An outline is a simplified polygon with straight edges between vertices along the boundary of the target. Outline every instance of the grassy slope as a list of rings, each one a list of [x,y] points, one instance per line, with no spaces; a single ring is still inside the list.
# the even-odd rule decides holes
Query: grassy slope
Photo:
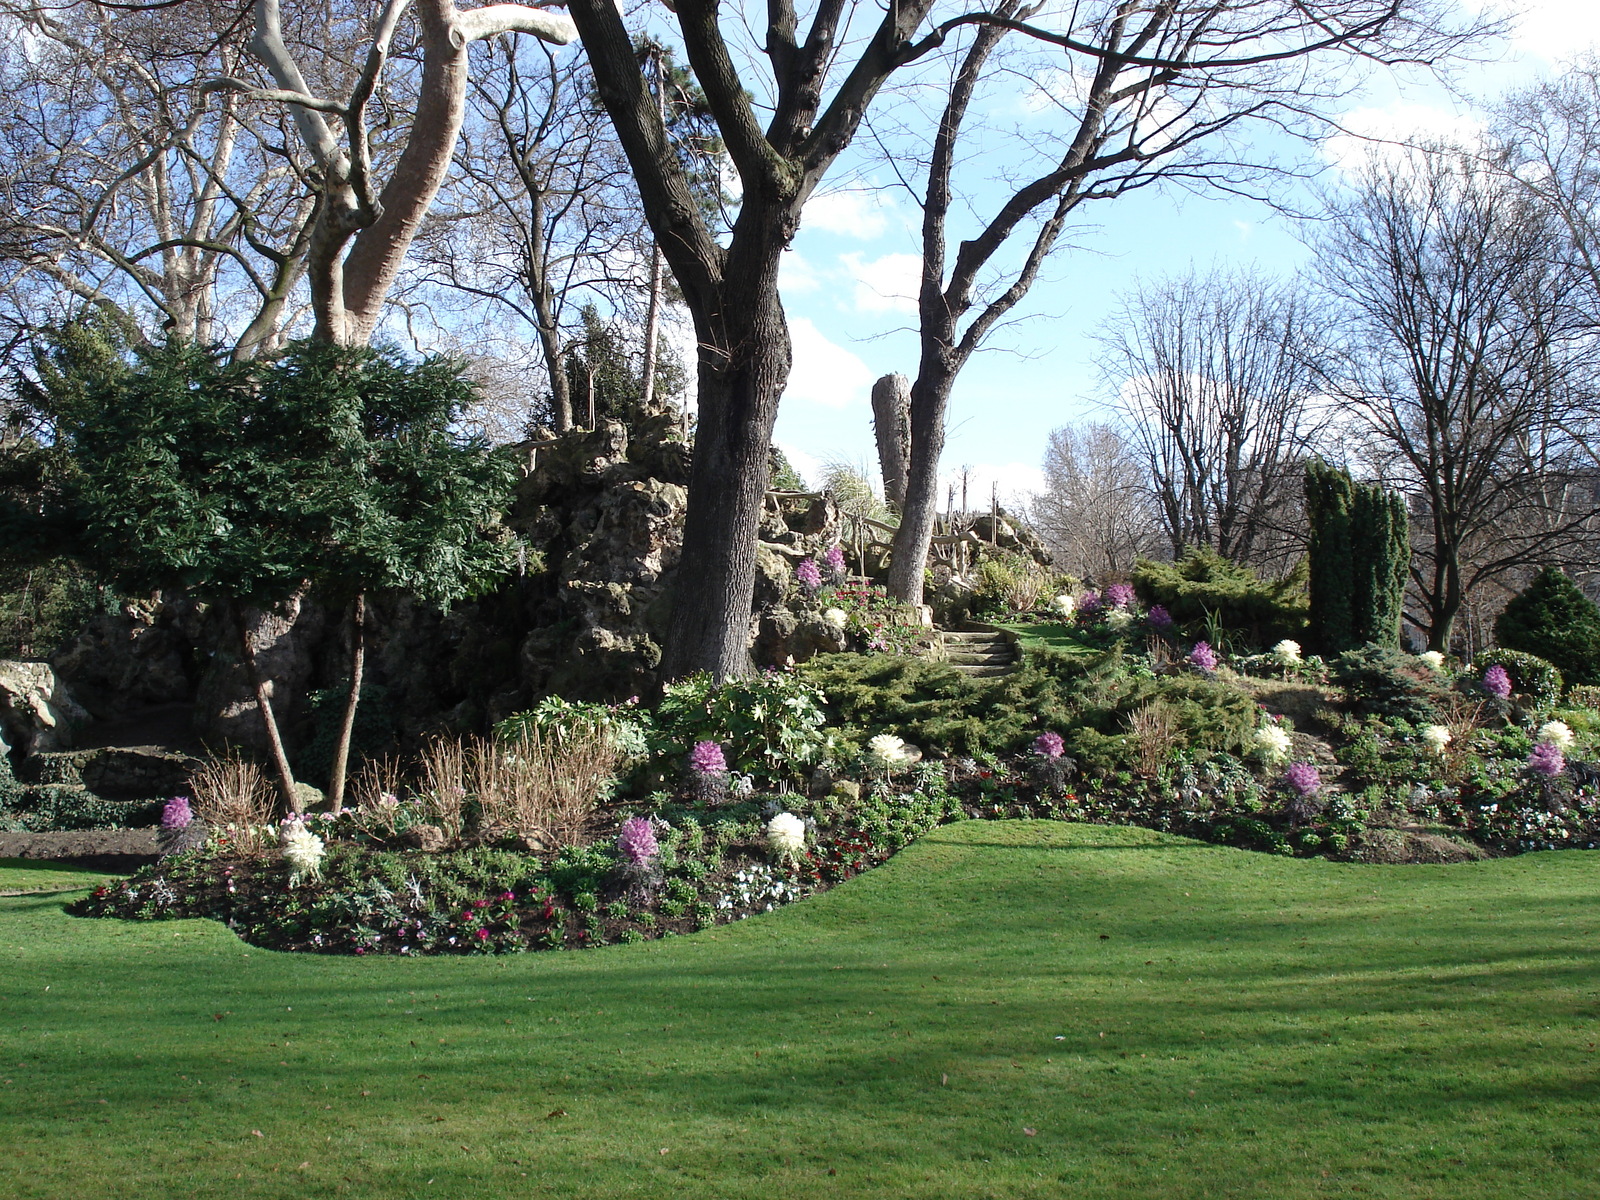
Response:
[[[104,873],[46,861],[0,858],[0,892],[15,891],[69,891],[89,888],[114,877]]]
[[[732,927],[659,944],[490,960],[289,957],[248,948],[214,924],[75,922],[44,897],[0,900],[0,1193],[9,1198],[200,1196],[921,1197],[1594,1197],[1600,1190],[1593,1131],[1600,1114],[1600,857],[1572,852],[1457,866],[1386,868],[1276,859],[1133,830],[1018,821],[942,828],[876,871],[809,903]]]

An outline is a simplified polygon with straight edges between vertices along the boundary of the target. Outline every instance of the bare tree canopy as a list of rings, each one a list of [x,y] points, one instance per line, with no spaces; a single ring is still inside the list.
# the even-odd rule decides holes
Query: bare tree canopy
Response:
[[[1449,650],[1457,616],[1474,588],[1543,561],[1558,560],[1587,537],[1596,513],[1592,443],[1596,415],[1591,402],[1593,340],[1582,300],[1586,281],[1569,267],[1562,217],[1504,171],[1458,150],[1437,148],[1370,165],[1350,199],[1336,202],[1318,249],[1322,286],[1343,311],[1340,353],[1328,360],[1323,384],[1348,418],[1347,432],[1373,476],[1407,494],[1415,521],[1412,575],[1419,605],[1407,618],[1426,632],[1431,649]]]
[[[1061,569],[1079,577],[1092,578],[1131,567],[1135,560],[1166,548],[1148,480],[1146,462],[1116,427],[1105,423],[1061,427],[1051,432],[1043,466],[1045,490],[1034,499],[1029,515]]]
[[[1313,364],[1322,352],[1325,333],[1300,287],[1244,272],[1213,272],[1174,277],[1139,285],[1098,332],[1105,383],[1127,439],[1140,458],[1158,517],[1173,557],[1189,547],[1205,546],[1241,563],[1281,566],[1305,544],[1299,506],[1302,466],[1316,438],[1319,416],[1313,401],[1320,383]]]

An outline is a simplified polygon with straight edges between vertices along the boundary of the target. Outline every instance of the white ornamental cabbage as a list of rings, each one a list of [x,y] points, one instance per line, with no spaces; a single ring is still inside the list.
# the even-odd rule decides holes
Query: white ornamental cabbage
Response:
[[[916,762],[921,753],[909,746],[898,736],[886,733],[874,736],[870,741],[868,753],[871,760],[885,770],[890,770]]]
[[[1302,646],[1297,642],[1290,639],[1284,639],[1273,647],[1272,652],[1280,664],[1286,667],[1302,664]]]
[[[1448,726],[1433,724],[1424,727],[1420,734],[1423,740],[1428,745],[1434,754],[1443,755],[1446,747],[1452,740],[1452,734]]]
[[[1133,624],[1134,620],[1133,614],[1123,608],[1114,608],[1105,613],[1105,622],[1108,628],[1117,632],[1125,630]]]
[[[1052,602],[1052,609],[1063,618],[1069,619],[1074,615],[1077,606],[1076,601],[1072,595],[1064,593],[1056,596]]]
[[[822,614],[822,619],[830,625],[838,629],[844,629],[848,621],[848,616],[845,611],[837,607],[829,607]]]
[[[1574,743],[1574,735],[1572,730],[1565,722],[1558,720],[1551,720],[1540,727],[1538,731],[1538,741],[1552,743],[1562,751],[1570,750]]]
[[[285,832],[282,843],[282,853],[291,870],[290,881],[292,886],[306,879],[320,878],[320,865],[326,853],[324,841],[301,824],[296,823]]]
[[[1443,672],[1445,665],[1445,658],[1442,652],[1434,650],[1422,652],[1417,657],[1434,672]]]
[[[1288,732],[1276,724],[1267,724],[1257,729],[1253,739],[1254,747],[1264,761],[1270,764],[1288,760],[1291,748],[1291,740]]]
[[[791,863],[796,861],[804,854],[806,832],[803,820],[790,812],[781,812],[773,817],[768,823],[765,830],[768,847],[775,859],[781,863]]]

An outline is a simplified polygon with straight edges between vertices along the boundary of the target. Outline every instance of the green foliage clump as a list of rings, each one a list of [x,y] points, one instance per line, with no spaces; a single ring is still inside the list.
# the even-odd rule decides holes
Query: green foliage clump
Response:
[[[1051,593],[1052,575],[1028,556],[1011,552],[986,551],[978,567],[972,599],[974,612],[980,615],[1028,612],[1038,607]]]
[[[1480,652],[1473,660],[1471,674],[1474,679],[1481,680],[1485,672],[1495,665],[1505,669],[1512,681],[1514,695],[1524,699],[1533,710],[1539,712],[1548,711],[1560,701],[1563,689],[1563,674],[1550,662],[1536,655],[1502,647],[1496,647]]]
[[[1257,705],[1246,693],[1228,684],[1191,675],[1138,678],[1090,674],[1080,695],[1076,726],[1066,739],[1068,748],[1084,767],[1103,773],[1129,768],[1141,754],[1137,736],[1130,731],[1130,719],[1143,710],[1158,710],[1168,719],[1174,740],[1173,751],[1182,748],[1199,759],[1218,752],[1240,758],[1248,754],[1260,719]]]
[[[164,800],[111,800],[102,798],[80,787],[56,784],[28,786],[17,783],[10,775],[9,766],[0,767],[0,829],[33,832],[109,828],[137,828],[158,824]]]
[[[1261,580],[1251,568],[1231,562],[1210,548],[1191,548],[1175,563],[1138,559],[1133,572],[1133,582],[1146,603],[1164,605],[1175,621],[1193,631],[1203,628],[1214,637],[1219,632],[1258,646],[1302,636],[1307,612],[1306,576],[1303,564],[1283,580]]]
[[[92,616],[113,611],[116,601],[85,568],[70,558],[57,558],[37,565],[0,567],[0,658],[44,658],[79,633]]]
[[[987,678],[969,678],[946,664],[917,658],[835,654],[818,656],[801,667],[807,679],[820,687],[845,739],[858,743],[877,733],[891,732],[916,745],[966,755],[1022,749],[1042,728],[1063,727],[1072,712],[1058,680],[1036,666],[1026,666],[1010,675]]]
[[[1306,466],[1305,495],[1310,530],[1309,565],[1309,641],[1322,653],[1332,655],[1367,644],[1399,647],[1401,611],[1410,558],[1408,514],[1402,497],[1379,486],[1354,483],[1346,472],[1315,459]]]
[[[559,696],[548,696],[532,710],[512,715],[495,725],[495,736],[502,741],[513,744],[529,733],[536,733],[547,741],[563,746],[574,734],[602,734],[617,753],[620,766],[625,769],[646,759],[650,754],[649,738],[654,726],[650,712],[637,707],[635,700],[619,704],[567,700]]]
[[[656,727],[649,740],[653,757],[681,765],[697,741],[712,741],[722,745],[729,770],[751,775],[758,783],[781,783],[797,778],[801,769],[820,758],[828,746],[823,696],[813,684],[796,672],[768,671],[750,677],[729,679],[719,684],[704,672],[667,686],[655,713]]]
[[[1346,689],[1351,705],[1357,712],[1390,720],[1401,720],[1421,725],[1440,722],[1440,705],[1446,697],[1446,690],[1438,675],[1414,657],[1388,646],[1369,645],[1342,653],[1334,662],[1333,681]]]
[[[1495,637],[1502,647],[1535,655],[1554,665],[1571,684],[1600,685],[1600,610],[1564,572],[1554,566],[1543,568],[1523,591],[1512,599],[1495,622]]]

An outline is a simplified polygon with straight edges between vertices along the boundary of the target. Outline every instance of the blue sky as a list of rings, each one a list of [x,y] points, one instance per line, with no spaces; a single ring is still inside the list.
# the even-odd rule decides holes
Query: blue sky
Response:
[[[1089,334],[1115,307],[1118,292],[1136,277],[1217,265],[1255,265],[1290,273],[1308,258],[1292,221],[1264,206],[1226,196],[1149,189],[1096,208],[1070,249],[1060,252],[1020,310],[1027,318],[992,338],[994,349],[976,356],[957,380],[942,471],[948,476],[973,468],[973,501],[987,501],[990,479],[998,480],[1003,497],[1035,489],[1050,429],[1094,416],[1102,387]],[[891,370],[914,374],[916,346],[909,292],[916,268],[915,206],[907,195],[888,190],[882,164],[842,165],[807,211],[800,234],[785,262],[782,288],[795,348],[795,367],[778,418],[776,440],[805,475],[831,457],[868,465],[875,462],[867,397],[873,379]],[[1600,13],[1590,4],[1563,0],[1526,3],[1518,32],[1506,45],[1491,50],[1498,60],[1462,71],[1457,89],[1490,100],[1510,87],[1559,68],[1560,58],[1600,38]],[[1470,134],[1477,124],[1474,112],[1429,78],[1378,76],[1343,109],[1343,124],[1378,137],[1401,138],[1412,132]],[[1353,163],[1365,148],[1343,139],[1317,151],[1328,166],[1323,186],[1337,184],[1339,162]]]

